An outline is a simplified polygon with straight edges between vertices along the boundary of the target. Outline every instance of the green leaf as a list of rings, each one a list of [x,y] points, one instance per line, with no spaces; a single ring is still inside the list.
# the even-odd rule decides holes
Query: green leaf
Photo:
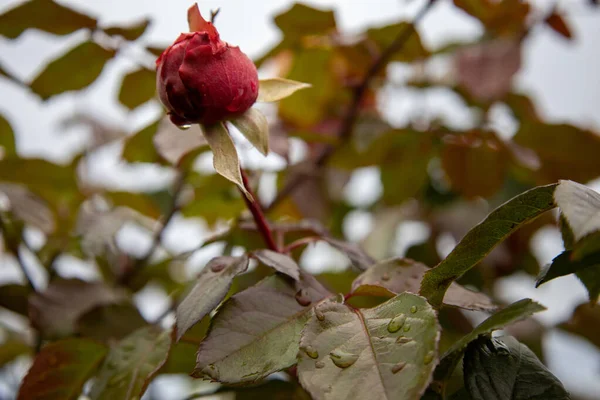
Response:
[[[150,19],[144,19],[127,27],[119,26],[113,26],[102,29],[107,35],[114,36],[120,36],[129,41],[135,41],[144,34],[150,23]]]
[[[574,238],[576,242],[588,235],[600,230],[600,193],[597,192],[581,184],[571,181],[561,180],[554,193],[554,197],[556,204],[560,209],[574,235]]]
[[[159,162],[161,159],[155,148],[153,141],[154,136],[157,132],[161,120],[159,119],[136,133],[130,137],[126,139],[122,152],[122,156],[127,162],[134,163],[152,163]]]
[[[248,140],[251,144],[265,156],[269,154],[269,131],[268,122],[265,116],[258,110],[254,108],[250,108],[243,114],[230,120],[230,121]]]
[[[28,287],[16,284],[8,284],[0,286],[0,306],[19,314],[27,316],[28,312],[28,297],[32,291]]]
[[[241,175],[238,155],[234,144],[225,126],[221,122],[210,126],[204,126],[203,133],[213,153],[213,165],[217,173],[234,183],[241,189],[248,198],[251,198],[244,186]]]
[[[565,124],[545,124],[540,122],[524,121],[521,125],[513,140],[517,144],[534,150],[541,162],[541,167],[535,172],[539,181],[546,182],[555,182],[561,179],[570,179],[581,182],[586,182],[600,176],[600,160],[597,156],[600,152],[600,135],[594,132]]]
[[[98,374],[90,393],[90,399],[95,400],[108,400],[141,398],[150,381],[166,360],[171,343],[169,331],[160,331],[155,327],[149,326],[138,330],[125,338],[114,347],[110,351]]]
[[[274,19],[275,23],[282,32],[285,37],[297,39],[303,36],[310,35],[325,34],[336,30],[336,24],[334,12],[330,10],[325,11],[314,8],[296,2],[290,9],[283,13],[278,15]]]
[[[296,280],[300,280],[300,269],[297,263],[290,257],[284,254],[278,253],[274,251],[265,249],[253,251],[252,256],[265,265]]]
[[[466,234],[450,254],[438,265],[426,273],[422,282],[420,293],[428,299],[432,305],[437,307],[441,305],[446,291],[453,281],[457,279],[483,259],[491,250],[522,225],[532,221],[546,211],[554,208],[553,194],[557,185],[553,184],[534,188],[515,197],[497,208],[483,221]]]
[[[556,278],[589,269],[600,267],[600,252],[596,254],[591,255],[580,260],[573,260],[573,251],[568,250],[563,252],[552,260],[552,263],[541,273],[536,282],[536,287],[537,287]]]
[[[132,110],[154,98],[156,90],[156,72],[145,68],[141,68],[127,74],[123,78],[119,94],[119,101],[130,110]]]
[[[529,348],[510,336],[491,339],[483,337],[471,343],[466,350],[464,360],[464,377],[465,385],[473,400],[487,400],[491,399],[506,400],[570,400],[570,396],[561,383],[537,358]]]
[[[5,158],[8,156],[12,156],[16,154],[16,146],[15,141],[14,132],[9,122],[0,114],[0,158]]]
[[[259,92],[257,100],[259,102],[275,102],[288,97],[299,90],[312,87],[311,85],[306,83],[280,78],[271,78],[269,79],[264,79],[259,81]]]
[[[36,29],[57,35],[67,35],[82,28],[95,29],[97,20],[59,4],[52,0],[31,0],[9,10],[0,16],[0,35],[13,39],[18,37],[27,29]]]
[[[52,338],[66,336],[75,331],[76,321],[84,314],[97,306],[120,303],[126,298],[124,292],[107,286],[102,283],[92,283],[74,279],[53,280],[44,292],[36,292],[29,297],[29,313],[32,326],[42,333],[45,337]]]
[[[236,383],[257,381],[273,373],[295,364],[301,330],[308,319],[315,304],[330,295],[311,275],[302,275],[300,282],[291,283],[283,277],[275,275],[266,278],[256,285],[236,294],[224,303],[212,320],[208,335],[202,342],[198,351],[197,362],[193,377],[205,377],[224,383]],[[297,292],[304,290],[302,301],[297,300]]]
[[[354,309],[333,301],[327,301],[317,306],[302,333],[298,358],[298,373],[301,384],[310,392],[314,399],[419,399],[427,387],[435,366],[440,329],[434,310],[421,296],[404,293],[372,309]]]
[[[23,355],[29,355],[33,352],[31,347],[26,343],[21,340],[14,338],[10,338],[4,340],[0,346],[0,368],[3,368],[7,364],[11,362],[17,358]]]
[[[354,294],[361,285],[371,285],[383,287],[395,294],[399,294],[404,292],[417,293],[424,275],[429,269],[427,266],[409,259],[398,258],[400,259],[392,259],[380,262],[374,265],[360,275],[352,284],[352,290]],[[444,300],[444,304],[470,310],[478,310],[489,311],[496,308],[491,299],[484,294],[471,291],[453,282],[446,293]]]
[[[185,334],[188,329],[201,320],[212,311],[225,297],[231,287],[234,278],[247,270],[249,261],[247,256],[238,257],[224,256],[213,258],[204,268],[198,277],[195,285],[178,306],[176,312],[176,337],[177,341]]]
[[[30,85],[32,90],[45,100],[53,96],[69,91],[73,91],[83,89],[93,83],[100,75],[106,63],[115,56],[116,52],[112,50],[105,49],[99,45],[90,41],[82,43],[48,64],[44,70],[36,77]]]
[[[35,358],[32,366],[23,380],[18,395],[19,400],[33,399],[46,400],[60,399],[69,400],[79,398],[84,384],[106,356],[108,349],[103,345],[88,339],[71,338],[47,344]]]
[[[545,307],[529,299],[524,299],[514,303],[491,316],[476,327],[468,334],[464,336],[453,344],[443,355],[438,366],[435,371],[435,380],[440,381],[448,379],[451,375],[463,354],[468,344],[475,340],[480,336],[489,334],[493,331],[501,328],[512,323],[526,318],[537,312],[545,310]]]
[[[146,325],[146,322],[137,309],[133,304],[111,304],[96,307],[79,317],[76,323],[76,330],[79,335],[99,341],[108,343],[120,340],[138,329]]]
[[[569,320],[559,325],[559,327],[567,331],[578,335],[585,338],[597,347],[600,348],[600,307],[596,304],[585,303],[577,306]]]
[[[410,62],[428,57],[429,53],[422,44],[418,33],[412,24],[405,22],[398,23],[377,28],[372,28],[368,30],[366,34],[369,39],[373,41],[381,52],[390,47],[401,32],[410,31],[410,36],[400,51],[395,54],[390,61]]]
[[[596,304],[600,295],[600,265],[596,265],[591,267],[582,269],[575,273],[578,278],[584,285],[587,289],[591,304]]]
[[[449,135],[444,138],[444,145],[441,156],[442,166],[447,175],[453,190],[468,198],[480,196],[489,197],[501,189],[504,183],[510,155],[502,142],[492,133],[474,131],[461,135]]]

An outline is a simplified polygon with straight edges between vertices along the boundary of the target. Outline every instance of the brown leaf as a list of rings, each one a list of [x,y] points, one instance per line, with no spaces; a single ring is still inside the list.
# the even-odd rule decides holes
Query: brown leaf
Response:
[[[420,288],[421,282],[424,275],[430,269],[425,265],[409,259],[401,259],[392,259],[378,263],[367,270],[356,279],[352,285],[352,291],[358,290],[363,291],[365,285],[372,285],[384,287],[396,295],[405,292],[418,293]],[[494,310],[496,307],[488,297],[482,293],[474,292],[466,289],[456,283],[452,283],[444,298],[444,304],[470,310],[478,310],[487,311]]]
[[[76,279],[63,279],[52,282],[45,291],[34,293],[29,299],[29,313],[31,324],[48,338],[54,338],[68,335],[75,331],[77,320],[85,313],[98,306],[120,303],[126,299],[125,293],[109,287],[101,283],[94,283],[86,282]]]
[[[55,217],[45,201],[24,187],[17,184],[7,183],[0,183],[0,193],[6,196],[9,201],[9,208],[12,212],[14,217],[39,229],[46,234],[53,232],[55,229]]]
[[[549,26],[556,32],[562,36],[567,39],[572,39],[573,37],[570,29],[565,21],[562,16],[555,11],[554,11],[543,21]]]
[[[277,271],[289,276],[295,280],[299,280],[300,269],[296,262],[290,256],[265,249],[254,251],[252,254],[256,259],[265,265],[274,269]]]
[[[454,67],[456,72],[458,83],[462,86],[476,99],[490,102],[501,98],[510,91],[513,77],[521,66],[521,46],[519,40],[503,39],[497,39],[492,41],[464,48],[456,52]]]

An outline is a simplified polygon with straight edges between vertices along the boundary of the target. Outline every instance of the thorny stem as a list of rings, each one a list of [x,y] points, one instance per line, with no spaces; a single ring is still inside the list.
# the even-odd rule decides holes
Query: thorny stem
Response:
[[[251,213],[259,231],[263,237],[264,240],[269,249],[278,252],[280,251],[275,241],[271,230],[267,222],[262,208],[252,190],[249,184],[247,176],[244,170],[241,167],[240,170],[244,187],[252,199],[249,199],[243,192],[242,194],[247,206]]]
[[[339,130],[337,136],[339,140],[337,146],[328,146],[315,160],[315,165],[321,167],[325,165],[337,148],[348,140],[351,136],[354,125],[356,121],[361,103],[366,92],[375,76],[386,66],[392,56],[397,52],[401,50],[413,34],[413,26],[417,24],[425,15],[437,0],[428,0],[421,10],[417,14],[414,19],[412,24],[407,25],[399,33],[394,40],[379,56],[371,66],[363,78],[360,84],[354,87],[352,101],[344,116]],[[308,177],[306,174],[299,174],[294,178],[289,181],[265,210],[267,213],[275,207],[284,199],[299,187]]]

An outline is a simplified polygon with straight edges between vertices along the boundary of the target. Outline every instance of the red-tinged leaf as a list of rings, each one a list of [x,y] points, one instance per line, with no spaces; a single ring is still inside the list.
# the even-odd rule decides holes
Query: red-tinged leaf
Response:
[[[265,265],[274,269],[277,271],[289,276],[295,280],[299,280],[300,269],[297,263],[289,256],[266,249],[258,250],[252,253],[252,256]]]
[[[101,283],[92,283],[74,279],[54,280],[45,291],[33,294],[29,300],[29,313],[32,325],[47,337],[51,338],[65,336],[74,332],[76,321],[85,313],[98,306],[123,302],[126,298],[125,293],[109,287]]]
[[[268,277],[257,284],[231,297],[219,310],[213,319],[207,336],[201,343],[193,376],[207,378],[225,383],[253,382],[292,365],[296,362],[300,332],[312,312],[314,306],[321,300],[330,295],[311,275],[303,274],[300,282],[290,283],[288,279],[276,275]]]
[[[161,331],[152,325],[138,330],[125,338],[111,349],[97,376],[90,393],[90,399],[95,400],[136,399],[141,398],[151,380],[166,361],[171,343],[171,339],[168,331]]]
[[[195,324],[201,320],[212,311],[226,296],[232,284],[234,278],[247,270],[249,261],[247,256],[238,257],[224,256],[214,258],[207,264],[198,277],[195,285],[178,306],[176,312],[176,339],[178,340]]]
[[[119,101],[130,110],[132,110],[154,98],[156,90],[156,75],[155,71],[143,68],[141,68],[126,74],[123,78],[119,94]]]
[[[19,37],[26,29],[36,29],[57,35],[67,35],[83,28],[92,29],[96,27],[97,20],[58,3],[53,0],[32,0],[20,4],[16,7],[10,9],[0,16],[0,35],[13,39]]]
[[[19,391],[18,400],[25,400],[34,399],[39,400],[69,400],[79,398],[83,386],[107,354],[108,350],[105,346],[89,339],[81,339],[71,338],[52,343],[44,347],[34,360],[33,364],[28,373],[25,377]]]
[[[556,32],[565,38],[572,39],[573,37],[570,29],[562,16],[555,11],[546,18],[544,22],[549,26]]]
[[[69,91],[74,91],[82,89],[93,83],[100,75],[106,63],[116,55],[116,51],[103,48],[95,42],[88,41],[82,43],[50,62],[40,74],[34,79],[30,85],[32,90],[45,100],[53,96]]]
[[[115,35],[120,36],[129,41],[134,41],[144,34],[146,30],[150,24],[150,20],[144,19],[140,21],[129,26],[113,26],[102,29],[107,34],[113,36]]]
[[[364,285],[372,285],[384,288],[388,290],[395,295],[406,292],[414,293],[418,293],[423,277],[430,268],[422,264],[409,259],[404,259],[392,259],[375,264],[357,278],[352,285],[352,293],[359,293]],[[490,311],[497,308],[486,294],[471,291],[453,282],[444,296],[444,304],[470,310],[475,310]]]

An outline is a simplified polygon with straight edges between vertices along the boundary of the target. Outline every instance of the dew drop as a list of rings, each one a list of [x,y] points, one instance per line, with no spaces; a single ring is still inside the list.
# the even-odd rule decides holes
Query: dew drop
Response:
[[[411,328],[411,326],[407,324],[405,326],[404,324],[403,331],[405,332],[409,332]]]
[[[425,355],[424,360],[425,365],[431,363],[434,357],[434,352],[432,351],[430,351]]]
[[[311,358],[313,359],[317,359],[319,356],[318,351],[313,347],[309,345],[304,348],[305,353]]]
[[[402,314],[400,314],[395,317],[391,319],[387,327],[387,330],[391,333],[397,332],[397,331],[401,329],[404,324],[406,320],[406,315]]]
[[[216,259],[216,260],[210,263],[210,267],[211,271],[217,273],[222,271],[226,266],[226,262],[225,262],[222,260]]]
[[[322,311],[317,308],[315,308],[315,313],[316,317],[319,321],[323,321],[325,320],[325,316]]]
[[[384,273],[381,278],[383,281],[387,281],[391,278],[390,277],[388,273]]]
[[[316,361],[315,364],[315,368],[320,369],[324,368],[325,367],[325,363],[322,361]]]
[[[414,314],[415,313],[417,312],[417,307],[413,305],[412,307],[411,305],[410,312]]]
[[[399,372],[405,367],[407,363],[405,362],[400,362],[396,364],[391,368],[391,372],[394,374],[395,374]]]
[[[345,368],[349,367],[355,363],[360,356],[357,354],[349,353],[339,349],[336,349],[330,353],[330,357],[333,362],[337,367],[341,368]]]
[[[181,130],[187,130],[191,128],[191,124],[185,124],[183,125],[177,125],[177,128]]]
[[[295,298],[299,305],[304,306],[302,307],[310,305],[312,301],[306,289],[301,289],[296,293]]]
[[[412,341],[412,339],[404,336],[400,336],[396,339],[396,343],[400,344],[404,344],[408,343]]]

